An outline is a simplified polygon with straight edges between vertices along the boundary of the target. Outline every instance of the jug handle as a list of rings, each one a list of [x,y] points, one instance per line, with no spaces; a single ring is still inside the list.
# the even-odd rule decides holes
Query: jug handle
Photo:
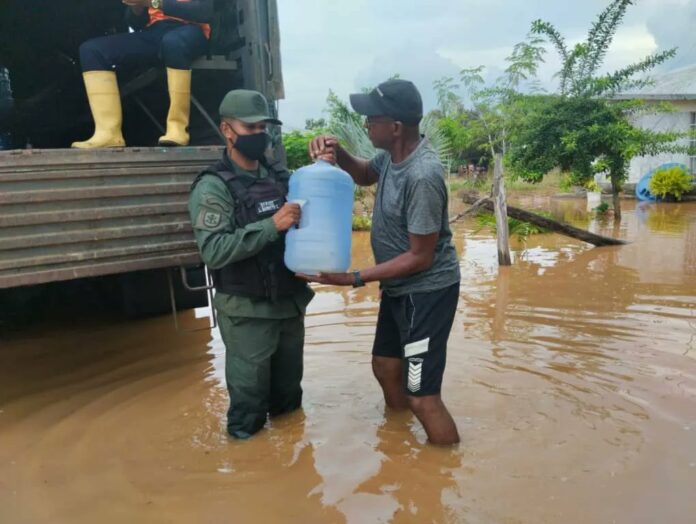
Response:
[[[297,204],[298,204],[301,210],[302,210],[307,203],[308,203],[308,199],[295,199],[290,201],[290,203]],[[300,225],[302,221],[302,219],[301,218],[300,224],[297,224],[293,227],[296,229],[300,229]]]

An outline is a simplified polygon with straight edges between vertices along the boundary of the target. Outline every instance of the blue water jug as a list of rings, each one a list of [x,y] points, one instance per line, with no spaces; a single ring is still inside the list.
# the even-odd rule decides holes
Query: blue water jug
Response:
[[[288,201],[299,203],[302,209],[301,220],[298,227],[289,229],[286,237],[285,264],[293,272],[309,274],[316,274],[320,272],[344,272],[349,270],[351,259],[352,214],[354,187],[351,177],[345,172],[325,161],[318,161],[313,164],[299,169],[292,174],[289,183]]]

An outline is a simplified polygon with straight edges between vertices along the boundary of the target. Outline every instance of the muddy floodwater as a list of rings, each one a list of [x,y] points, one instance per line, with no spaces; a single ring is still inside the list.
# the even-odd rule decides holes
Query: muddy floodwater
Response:
[[[597,249],[552,233],[514,242],[514,266],[498,272],[494,237],[471,221],[455,225],[455,237],[463,275],[458,313],[450,340],[443,395],[459,427],[463,443],[453,450],[428,447],[423,431],[410,415],[385,415],[380,391],[371,374],[370,353],[378,306],[376,285],[356,290],[320,287],[308,313],[303,411],[278,420],[249,442],[233,442],[225,434],[224,346],[205,309],[180,314],[177,333],[171,317],[134,321],[76,318],[69,323],[29,326],[0,339],[0,523],[530,523],[696,523],[696,204],[642,205],[626,201],[621,226],[588,216],[585,201],[529,197],[524,207],[545,209],[578,226],[631,240],[630,246]],[[354,268],[371,264],[368,234],[354,235]]]

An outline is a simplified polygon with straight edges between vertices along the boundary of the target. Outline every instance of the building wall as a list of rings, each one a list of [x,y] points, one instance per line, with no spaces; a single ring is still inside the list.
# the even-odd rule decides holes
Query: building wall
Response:
[[[663,113],[655,115],[642,115],[635,120],[635,124],[643,128],[661,132],[670,131],[687,132],[692,124],[692,113],[696,113],[696,101],[678,101],[672,102],[677,111],[673,113]],[[632,160],[629,170],[629,183],[636,183],[651,170],[664,163],[671,162],[677,162],[682,163],[694,170],[696,162],[692,162],[689,156],[685,154],[663,154],[658,156],[644,157],[637,157]],[[688,146],[689,140],[683,139],[682,143]]]

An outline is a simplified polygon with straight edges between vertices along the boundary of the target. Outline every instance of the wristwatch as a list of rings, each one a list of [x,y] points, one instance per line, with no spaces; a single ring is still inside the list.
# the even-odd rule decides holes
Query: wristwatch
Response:
[[[151,0],[151,4],[152,8],[157,9],[161,9],[163,0]]]
[[[353,287],[356,288],[365,286],[365,282],[362,279],[360,275],[360,270],[358,270],[353,272],[354,281],[353,283]]]

